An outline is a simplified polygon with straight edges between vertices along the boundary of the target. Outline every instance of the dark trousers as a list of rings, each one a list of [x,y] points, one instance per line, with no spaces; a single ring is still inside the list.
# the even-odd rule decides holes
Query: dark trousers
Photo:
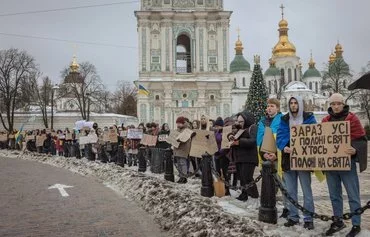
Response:
[[[225,180],[228,181],[230,180],[229,173],[228,175],[229,160],[226,156],[216,157],[215,162],[216,170],[221,177],[221,172],[223,175]]]
[[[247,163],[238,163],[236,164],[237,170],[237,172],[240,179],[241,186],[247,185],[253,181],[254,181],[253,177],[255,168],[256,167],[255,164]],[[258,198],[259,196],[258,190],[256,185],[254,184],[252,187],[247,190],[248,197],[249,196],[253,198]]]

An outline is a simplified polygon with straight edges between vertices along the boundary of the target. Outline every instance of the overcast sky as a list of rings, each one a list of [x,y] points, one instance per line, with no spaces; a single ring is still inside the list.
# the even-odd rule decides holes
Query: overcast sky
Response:
[[[70,63],[74,50],[73,43],[50,40],[9,36],[8,34],[76,41],[94,42],[111,46],[95,45],[77,43],[76,53],[79,61],[89,61],[96,65],[99,74],[108,88],[114,90],[118,80],[133,81],[137,79],[138,58],[136,22],[134,11],[139,9],[140,5],[139,1],[127,4],[53,12],[7,16],[1,16],[5,14],[32,11],[118,2],[131,1],[126,0],[0,0],[1,6],[0,13],[0,49],[7,49],[11,47],[24,49],[34,56],[44,74],[50,76],[55,83],[61,83],[60,70]],[[370,60],[370,5],[370,0],[284,0],[280,1],[270,0],[224,0],[224,9],[233,11],[230,27],[230,56],[232,61],[234,54],[234,44],[237,37],[236,29],[240,26],[242,39],[244,46],[244,56],[253,65],[253,54],[260,54],[263,67],[267,69],[271,50],[278,40],[278,23],[281,18],[281,11],[279,7],[282,2],[285,6],[285,18],[289,23],[289,39],[297,47],[297,54],[301,59],[304,66],[303,70],[307,69],[311,48],[318,69],[322,70],[338,40],[343,46],[345,59],[356,75]]]

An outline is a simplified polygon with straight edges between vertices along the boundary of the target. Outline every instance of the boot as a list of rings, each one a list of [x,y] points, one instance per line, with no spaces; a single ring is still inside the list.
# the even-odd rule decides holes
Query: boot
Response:
[[[286,208],[284,208],[282,213],[279,218],[287,218],[289,214],[289,210]]]
[[[244,191],[238,196],[240,197],[235,198],[241,201],[243,201],[243,202],[248,200],[248,195],[246,191]]]
[[[356,225],[354,225],[351,230],[346,236],[347,237],[353,237],[357,235],[361,232],[361,227]]]
[[[325,232],[326,236],[330,236],[339,231],[345,228],[346,226],[343,221],[337,221],[332,223],[330,229]]]

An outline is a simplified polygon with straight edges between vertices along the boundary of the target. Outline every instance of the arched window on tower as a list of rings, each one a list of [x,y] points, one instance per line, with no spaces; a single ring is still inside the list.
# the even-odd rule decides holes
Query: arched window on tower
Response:
[[[346,82],[347,81],[343,80],[343,87],[346,88],[347,88]]]
[[[268,81],[268,93],[271,94],[271,81]]]
[[[285,73],[284,69],[281,69],[281,76],[283,79],[284,85],[285,83]]]
[[[246,84],[245,77],[242,78],[242,83],[243,87],[246,87]]]
[[[291,82],[292,80],[292,71],[290,67],[288,70],[288,82]]]
[[[179,73],[190,73],[192,72],[191,63],[191,48],[190,39],[187,35],[183,34],[182,34],[177,37],[176,54],[176,72]]]
[[[277,94],[278,90],[278,84],[276,83],[278,83],[275,79],[274,84],[274,93]]]
[[[159,98],[159,95],[156,95],[155,97],[155,101],[156,99],[158,102]]]
[[[235,77],[234,80],[234,88],[237,88],[237,81]]]
[[[315,92],[318,93],[318,82],[315,82]]]
[[[312,90],[312,82],[309,82],[309,89]]]
[[[295,68],[294,71],[294,80],[297,81],[298,80],[297,77],[297,68]]]

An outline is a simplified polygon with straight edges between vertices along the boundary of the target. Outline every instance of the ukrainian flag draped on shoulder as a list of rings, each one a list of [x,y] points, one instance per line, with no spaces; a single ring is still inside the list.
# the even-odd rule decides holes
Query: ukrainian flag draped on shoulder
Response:
[[[264,117],[258,122],[257,139],[256,138],[258,152],[259,164],[261,165],[263,161],[259,151],[262,144],[265,130],[265,122],[266,118]],[[271,123],[270,126],[271,129],[275,139],[276,139],[277,131],[279,127],[282,114],[280,111],[278,114],[276,114]],[[282,174],[281,161],[281,152],[278,151],[278,163],[277,165],[278,173],[281,177]]]
[[[24,124],[22,124],[21,127],[17,133],[16,132],[15,139],[16,139],[15,142],[16,144],[20,142],[22,138],[22,135],[21,134],[23,130]]]

